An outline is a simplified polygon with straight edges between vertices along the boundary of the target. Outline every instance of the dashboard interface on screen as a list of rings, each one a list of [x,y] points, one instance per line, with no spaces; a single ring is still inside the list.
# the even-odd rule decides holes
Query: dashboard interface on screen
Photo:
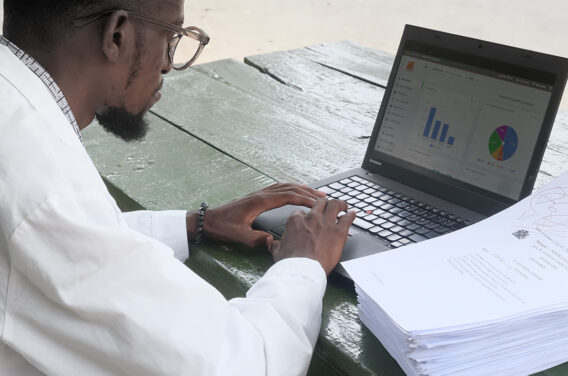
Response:
[[[529,79],[522,69],[517,70],[518,75],[504,73],[504,69],[492,70],[492,64],[486,61],[482,66],[468,64],[467,57],[462,55],[458,61],[448,57],[430,54],[427,47],[416,44],[417,48],[408,48],[403,52],[377,138],[373,155],[380,153],[382,160],[402,161],[515,200],[519,199],[524,182],[552,92],[554,81]]]

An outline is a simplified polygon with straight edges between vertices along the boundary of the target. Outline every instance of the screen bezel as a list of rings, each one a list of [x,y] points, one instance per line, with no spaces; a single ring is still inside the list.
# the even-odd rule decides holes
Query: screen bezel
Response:
[[[565,86],[568,73],[568,59],[442,32],[409,25],[406,25],[393,65],[387,86],[363,162],[362,167],[371,172],[413,187],[484,215],[491,215],[513,204],[518,201],[423,168],[374,150],[388,101],[406,45],[415,42],[453,51],[458,55],[467,54],[475,58],[497,61],[504,66],[511,66],[530,71],[553,75],[552,79],[554,83],[552,92],[522,188],[519,199],[528,196],[532,191]]]

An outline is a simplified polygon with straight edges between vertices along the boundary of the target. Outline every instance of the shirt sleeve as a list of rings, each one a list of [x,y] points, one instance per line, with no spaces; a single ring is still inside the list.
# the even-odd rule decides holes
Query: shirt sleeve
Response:
[[[140,210],[142,211],[123,212],[122,214],[130,228],[163,243],[172,249],[176,258],[183,262],[189,257],[189,252],[186,223],[186,216],[187,212],[183,210],[176,210],[158,211]]]
[[[96,194],[76,192],[51,198],[38,209],[28,215],[9,237],[9,252],[11,264],[5,314],[3,341],[46,374],[64,375],[301,375],[306,373],[321,324],[322,299],[326,283],[325,273],[317,261],[300,258],[284,260],[275,264],[247,293],[246,297],[228,301],[214,288],[173,257],[162,257],[172,251],[166,246],[129,228],[113,211],[112,203]]]

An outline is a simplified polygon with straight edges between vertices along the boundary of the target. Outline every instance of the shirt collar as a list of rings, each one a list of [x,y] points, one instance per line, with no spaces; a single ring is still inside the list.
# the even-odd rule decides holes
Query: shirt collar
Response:
[[[0,45],[4,45],[22,61],[26,67],[30,69],[46,86],[61,110],[72,126],[81,143],[83,142],[78,124],[66,99],[61,90],[50,75],[36,60],[0,34]]]

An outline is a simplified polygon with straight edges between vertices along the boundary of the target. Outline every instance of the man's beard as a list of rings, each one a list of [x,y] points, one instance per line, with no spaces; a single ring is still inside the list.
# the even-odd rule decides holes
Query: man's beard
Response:
[[[107,107],[104,111],[95,115],[97,120],[106,131],[128,142],[133,141],[139,141],[143,139],[147,133],[148,129],[148,123],[145,117],[145,112],[136,115],[129,112],[123,107]]]

